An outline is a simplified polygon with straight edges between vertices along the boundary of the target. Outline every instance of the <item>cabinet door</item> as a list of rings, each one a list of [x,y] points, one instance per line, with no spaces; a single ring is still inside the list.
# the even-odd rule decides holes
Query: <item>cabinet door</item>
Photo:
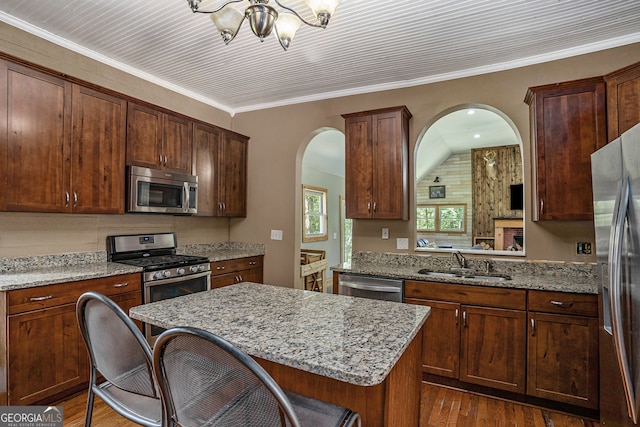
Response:
[[[519,393],[525,393],[526,343],[526,315],[525,311],[488,308],[471,306],[462,306],[462,321],[463,325],[460,367],[460,380],[471,383]]]
[[[529,317],[527,394],[538,397],[594,409],[598,408],[598,318],[530,312]]]
[[[192,140],[192,122],[187,119],[167,114],[163,114],[163,141],[161,154],[163,161],[162,166],[164,169],[187,174],[191,174]]]
[[[248,143],[247,139],[232,133],[224,132],[218,162],[218,186],[219,202],[222,203],[219,215],[227,217],[246,217],[247,166],[247,155]]]
[[[139,291],[135,292],[131,292],[114,295],[110,297],[128,316],[130,308],[137,306],[142,305],[142,292]],[[141,321],[136,320],[132,319],[136,325],[137,325],[141,332],[143,332],[143,325]]]
[[[162,152],[163,125],[161,112],[148,107],[129,102],[127,109],[127,128],[126,165],[134,165],[151,168],[160,168],[164,162],[161,152]]]
[[[636,124],[640,122],[640,62],[605,76],[606,85],[607,113],[608,141],[612,141]]]
[[[216,216],[218,212],[217,188],[218,182],[217,178],[218,170],[217,166],[218,162],[218,149],[220,142],[220,131],[216,128],[196,123],[194,127],[192,169],[192,174],[198,176],[198,189],[197,216]]]
[[[88,380],[88,356],[77,325],[74,303],[61,306],[14,315],[8,317],[8,405],[28,405],[56,394]]]
[[[460,304],[449,302],[415,299],[404,299],[407,303],[423,305],[431,307],[431,312],[423,329],[423,340],[422,361],[423,371],[431,374],[458,379],[459,375],[460,333]]]
[[[346,168],[345,185],[346,218],[372,218],[373,190],[373,173],[374,169],[371,130],[372,116],[358,116],[345,119],[346,142],[345,147],[345,164]]]
[[[408,219],[408,199],[407,194],[408,182],[407,175],[408,143],[407,139],[408,129],[403,124],[403,118],[402,111],[374,115],[372,119],[373,163],[372,173],[373,187],[373,217],[377,219]]]
[[[7,84],[7,136],[6,205],[8,211],[69,212],[71,207],[69,189],[69,163],[71,159],[71,84],[61,79],[7,62],[6,80]]]
[[[72,211],[80,213],[115,214],[124,214],[125,170],[126,114],[126,101],[79,85],[73,85],[73,93],[72,148],[73,152],[72,169]]]
[[[607,143],[606,122],[605,86],[601,78],[597,78],[530,89],[527,99],[532,107],[533,147],[535,151],[535,194],[537,198],[534,214],[534,220],[593,220],[593,206],[591,180],[591,154]]]

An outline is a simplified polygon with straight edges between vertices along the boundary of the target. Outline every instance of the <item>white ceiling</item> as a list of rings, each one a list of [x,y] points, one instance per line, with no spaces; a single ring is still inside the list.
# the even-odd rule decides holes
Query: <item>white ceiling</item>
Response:
[[[207,15],[192,13],[184,0],[48,0],[28,1],[0,0],[0,21],[13,25],[76,51],[234,114],[240,112],[367,92],[404,87],[512,68],[604,49],[640,41],[640,0],[377,0],[342,0],[326,30],[302,26],[286,53],[272,35],[262,44],[245,23],[234,41],[225,47]],[[280,0],[285,4],[306,8],[302,0]],[[207,0],[207,5],[221,0]]]

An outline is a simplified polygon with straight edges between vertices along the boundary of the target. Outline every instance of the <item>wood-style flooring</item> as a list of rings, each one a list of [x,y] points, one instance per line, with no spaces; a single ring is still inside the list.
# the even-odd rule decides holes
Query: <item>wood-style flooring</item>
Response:
[[[537,408],[443,387],[423,383],[422,390],[420,427],[503,427],[600,427],[599,423]],[[84,423],[86,399],[86,393],[83,392],[55,404],[64,406],[64,427],[82,427]],[[94,407],[92,427],[137,427],[137,425],[128,421],[116,413],[103,403],[100,398],[96,397]]]

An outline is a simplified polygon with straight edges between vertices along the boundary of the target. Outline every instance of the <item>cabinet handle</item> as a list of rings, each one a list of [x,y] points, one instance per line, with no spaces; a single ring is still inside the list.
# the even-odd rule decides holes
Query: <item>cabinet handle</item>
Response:
[[[377,210],[377,204],[375,201],[373,204],[373,211],[376,212]]]
[[[574,305],[573,304],[572,302],[565,302],[552,300],[550,303],[551,304],[558,307],[566,308],[570,308]]]
[[[542,200],[540,200],[540,214],[543,214],[544,212],[544,201]]]
[[[371,203],[369,202],[367,202],[367,211],[370,212],[371,212]]]
[[[164,166],[168,165],[167,164],[167,157],[165,154],[164,159]]]
[[[163,161],[162,156],[162,154],[159,154],[159,165],[162,165]]]
[[[219,266],[215,268],[218,270],[223,270],[226,268],[223,266]]]
[[[114,288],[122,288],[127,286],[130,284],[127,282],[122,283],[114,284]]]
[[[466,311],[467,310],[463,311],[463,326],[466,327],[467,327],[467,316]]]
[[[74,191],[74,202],[73,206],[76,207],[77,207],[78,201],[78,197],[77,192]]]
[[[536,332],[535,319],[532,318],[530,321],[531,323],[531,335],[534,336],[536,335]]]
[[[48,300],[53,298],[53,295],[46,295],[48,296],[36,297],[32,297],[30,298],[30,302],[36,302]]]
[[[455,325],[457,326],[459,323],[459,309],[456,309],[455,312]]]
[[[226,210],[226,206],[225,202],[220,203],[222,204],[222,210],[224,211]]]
[[[65,203],[65,207],[68,207],[70,202],[70,195],[68,191],[65,191],[65,195],[66,199]]]
[[[250,260],[249,265],[254,265],[257,263],[255,261],[251,261]]]

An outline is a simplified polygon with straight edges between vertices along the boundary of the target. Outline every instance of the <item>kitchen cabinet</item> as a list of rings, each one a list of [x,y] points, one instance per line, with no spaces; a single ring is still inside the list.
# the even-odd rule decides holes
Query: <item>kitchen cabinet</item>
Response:
[[[532,135],[532,165],[535,202],[533,212],[533,220],[593,220],[593,206],[591,182],[591,162],[590,155],[607,143],[605,85],[602,77],[598,77],[529,88],[525,100],[530,107]]]
[[[407,280],[405,284],[405,302],[430,306],[432,310],[423,333],[423,372],[455,379],[468,383],[520,393],[525,393],[526,360],[526,291],[502,288],[487,288],[476,286],[459,285]]]
[[[528,300],[529,314],[527,389],[528,395],[544,398],[598,410],[598,378],[599,372],[598,349],[598,319],[597,296],[593,295],[537,291],[529,291]]]
[[[187,174],[191,174],[192,138],[192,122],[188,119],[129,101],[127,109],[127,127],[126,164]]]
[[[211,262],[211,289],[213,289],[242,282],[248,282],[263,283],[263,256],[250,257],[221,261]]]
[[[77,325],[75,306],[78,297],[84,292],[95,291],[109,296],[125,310],[142,303],[141,276],[137,273],[118,276],[15,290],[0,293],[3,309],[6,315],[3,319],[4,327],[0,329],[2,345],[5,349],[0,360],[4,377],[0,380],[0,405],[30,405],[36,403],[50,403],[79,389],[89,378],[89,362],[86,348]]]
[[[13,211],[94,213],[103,214],[124,212],[124,162],[126,110],[126,102],[119,98],[7,61],[1,64],[7,92],[6,101],[7,122],[6,157],[6,188],[4,199],[0,201],[4,210]]]
[[[345,150],[346,173],[345,180],[346,217],[357,219],[408,219],[408,147],[410,111],[404,106],[341,115],[345,120],[346,145]]]
[[[639,62],[604,76],[606,84],[607,118],[608,141],[612,141],[618,137],[624,132],[640,122],[640,62]]]
[[[203,216],[238,217],[246,217],[247,167],[248,138],[238,134],[212,126],[196,123],[194,127],[193,142],[193,167],[192,174],[197,175],[199,180],[198,215]]]

